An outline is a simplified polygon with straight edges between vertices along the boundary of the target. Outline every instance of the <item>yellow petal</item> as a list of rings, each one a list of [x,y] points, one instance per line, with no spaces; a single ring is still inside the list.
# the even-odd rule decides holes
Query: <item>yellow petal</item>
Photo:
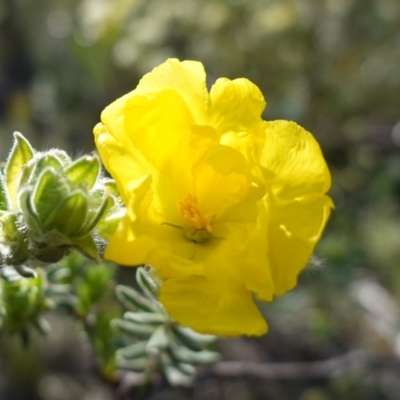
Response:
[[[189,178],[188,166],[192,162],[194,150],[189,147],[191,127],[194,123],[191,113],[182,98],[177,92],[170,89],[165,89],[151,95],[140,95],[134,96],[127,100],[124,111],[125,117],[125,128],[126,136],[130,138],[131,142],[130,146],[140,150],[141,154],[160,172],[172,176],[178,175],[183,182]]]
[[[208,105],[208,94],[206,86],[206,76],[203,65],[199,62],[193,61],[185,61],[181,62],[176,59],[168,59],[167,61],[154,69],[143,77],[139,83],[138,90],[141,93],[153,93],[165,89],[172,89],[178,93],[184,100],[198,122],[205,121],[205,115]]]
[[[269,262],[268,253],[270,244],[268,241],[269,210],[259,202],[258,207],[258,215],[256,225],[248,230],[247,241],[243,255],[241,266],[243,275],[242,280],[249,291],[256,293],[258,298],[265,301],[272,301],[274,295],[275,289]]]
[[[96,146],[104,165],[107,170],[115,179],[120,193],[126,205],[129,201],[129,194],[127,190],[131,183],[141,179],[152,171],[152,167],[143,157],[140,152],[132,146],[128,146],[123,144],[110,134],[108,130],[102,123],[98,123],[94,129],[94,133]]]
[[[201,277],[194,276],[189,278],[175,279],[170,279],[162,284],[160,294],[160,301],[166,308],[169,314],[183,326],[188,326],[201,333],[215,334],[222,336],[235,336],[243,334],[250,335],[263,335],[267,330],[266,322],[253,301],[252,294],[242,286],[230,285],[225,281],[217,282]]]
[[[270,216],[268,238],[269,243],[268,254],[270,266],[275,287],[275,294],[280,295],[293,288],[296,284],[298,274],[306,265],[322,232],[329,217],[332,206],[332,201],[328,196],[320,195],[309,195],[284,205],[270,202]]]
[[[225,78],[219,78],[212,87],[210,93],[211,104],[209,112],[211,124],[213,126],[223,134],[233,131],[237,135],[246,135],[253,127],[261,122],[261,115],[265,107],[266,103],[262,94],[256,85],[244,78],[232,80]]]
[[[265,143],[260,155],[260,162],[264,175],[267,184],[274,195],[283,199],[291,199],[313,193],[318,194],[326,193],[330,186],[330,174],[320,148],[318,144],[312,135],[294,122],[284,121],[265,122]]]
[[[130,141],[126,134],[125,129],[125,115],[124,111],[127,101],[131,98],[137,95],[137,91],[134,90],[130,92],[119,98],[106,107],[101,114],[101,120],[110,134],[124,146],[131,147]]]
[[[204,156],[199,159],[193,168],[194,184],[194,192],[197,197],[202,211],[207,215],[215,220],[219,220],[220,215],[227,206],[232,206],[245,196],[251,185],[250,168],[246,160],[242,154],[232,148],[218,144],[211,147],[205,151]]]

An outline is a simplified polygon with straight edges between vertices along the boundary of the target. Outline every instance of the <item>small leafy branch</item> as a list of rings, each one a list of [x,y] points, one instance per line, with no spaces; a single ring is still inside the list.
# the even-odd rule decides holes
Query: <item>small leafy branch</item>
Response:
[[[172,386],[191,386],[195,380],[196,370],[194,365],[201,364],[211,364],[219,360],[219,354],[208,349],[216,340],[216,336],[199,334],[188,328],[183,328],[170,318],[161,304],[157,301],[158,285],[151,275],[149,267],[145,268],[141,267],[137,269],[136,280],[142,291],[142,295],[132,288],[120,285],[116,287],[116,293],[119,300],[127,310],[121,318],[112,321],[114,326],[126,339],[125,345],[117,350],[117,367],[139,372],[143,372],[148,380],[157,372],[161,373]]]

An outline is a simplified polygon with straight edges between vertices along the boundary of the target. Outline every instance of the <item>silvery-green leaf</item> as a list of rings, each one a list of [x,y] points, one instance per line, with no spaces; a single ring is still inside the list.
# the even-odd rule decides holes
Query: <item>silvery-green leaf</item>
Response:
[[[189,375],[183,372],[178,368],[176,366],[169,364],[165,364],[167,365],[163,365],[163,372],[165,375],[169,383],[173,386],[178,386],[189,387],[193,385],[194,380],[194,376]]]
[[[196,332],[190,328],[186,327],[180,327],[179,325],[178,329],[180,333],[184,334],[184,335],[192,340],[202,344],[208,344],[215,343],[217,339],[217,337],[213,335],[205,334],[203,334]]]
[[[24,167],[34,155],[34,151],[29,142],[18,132],[14,132],[14,143],[11,151],[6,163],[5,172],[5,188],[10,209],[15,210],[18,205],[17,194],[20,182],[21,174]]]
[[[27,278],[37,278],[38,275],[37,274],[33,269],[27,266],[23,265],[15,265],[14,267],[15,269],[22,277]]]
[[[126,308],[133,311],[140,310],[147,312],[152,313],[157,311],[157,309],[153,303],[141,295],[133,289],[129,287],[121,285],[116,285],[115,292],[117,297]]]
[[[116,353],[118,357],[122,357],[127,359],[140,358],[146,356],[146,347],[147,343],[144,341],[142,341],[126,347],[119,349],[118,349]]]
[[[129,312],[129,311],[124,314],[123,318],[130,321],[138,323],[149,324],[153,324],[157,325],[164,324],[166,321],[166,317],[163,315],[159,313],[139,312]]]
[[[51,284],[46,290],[46,294],[50,296],[63,296],[67,295],[71,292],[71,288],[69,285],[63,284]]]
[[[119,369],[124,369],[136,372],[140,372],[145,371],[147,367],[149,362],[147,357],[138,358],[134,359],[126,359],[122,357],[116,357],[116,363]]]
[[[159,326],[149,339],[147,343],[147,350],[154,349],[156,349],[161,350],[166,348],[169,344],[169,339],[164,327],[165,326]]]
[[[186,363],[181,363],[183,362],[177,363],[173,362],[172,364],[185,374],[189,376],[194,376],[196,369],[192,364]]]
[[[200,351],[192,351],[182,346],[175,345],[170,347],[171,355],[174,358],[184,363],[195,364],[210,364],[214,363],[220,359],[219,353],[211,351],[204,350]]]
[[[87,190],[89,190],[93,187],[97,180],[99,176],[101,167],[100,161],[97,155],[91,156],[84,156],[80,158],[74,162],[65,169],[65,175],[72,184],[81,186]]]
[[[0,274],[3,279],[7,282],[10,283],[15,282],[21,279],[22,279],[21,275],[16,271],[14,267],[10,266],[6,266],[0,269]]]
[[[203,349],[201,344],[189,334],[188,335],[188,331],[181,327],[177,325],[172,325],[171,330],[174,335],[180,343],[181,343],[187,347],[191,350],[196,351],[200,351]]]
[[[136,338],[143,339],[149,339],[155,331],[157,327],[153,325],[149,325],[139,324],[129,321],[120,319],[115,319],[112,321],[112,325],[121,332],[132,336]]]
[[[63,266],[55,264],[48,266],[46,270],[47,279],[53,282],[58,282],[62,280],[71,276],[71,270]]]
[[[152,278],[150,272],[145,268],[147,267],[138,267],[136,273],[136,280],[142,290],[147,296],[151,298],[151,297],[158,298],[159,294],[159,286],[156,281]]]

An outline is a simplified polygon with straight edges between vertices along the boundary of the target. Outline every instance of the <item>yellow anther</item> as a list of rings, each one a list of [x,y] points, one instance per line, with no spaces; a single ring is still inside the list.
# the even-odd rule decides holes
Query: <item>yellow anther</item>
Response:
[[[195,196],[188,194],[179,204],[179,210],[186,224],[185,231],[186,235],[189,239],[199,243],[206,241],[210,236],[212,229],[209,218],[203,215],[200,211],[197,198]]]

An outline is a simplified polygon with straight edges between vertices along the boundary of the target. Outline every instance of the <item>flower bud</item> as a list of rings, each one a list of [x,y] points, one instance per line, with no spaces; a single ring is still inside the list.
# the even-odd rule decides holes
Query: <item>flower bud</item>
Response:
[[[1,249],[1,263],[10,262],[15,266],[30,258],[49,263],[57,262],[72,250],[78,250],[92,260],[99,261],[99,246],[104,238],[109,237],[115,229],[121,215],[121,203],[117,198],[117,192],[113,181],[100,176],[101,165],[97,155],[84,156],[74,161],[63,151],[55,149],[37,153],[20,133],[16,133],[14,146],[7,160],[4,176],[0,176],[0,211],[1,235],[4,245]],[[97,231],[97,225],[102,227]],[[17,257],[16,252],[21,253]]]

